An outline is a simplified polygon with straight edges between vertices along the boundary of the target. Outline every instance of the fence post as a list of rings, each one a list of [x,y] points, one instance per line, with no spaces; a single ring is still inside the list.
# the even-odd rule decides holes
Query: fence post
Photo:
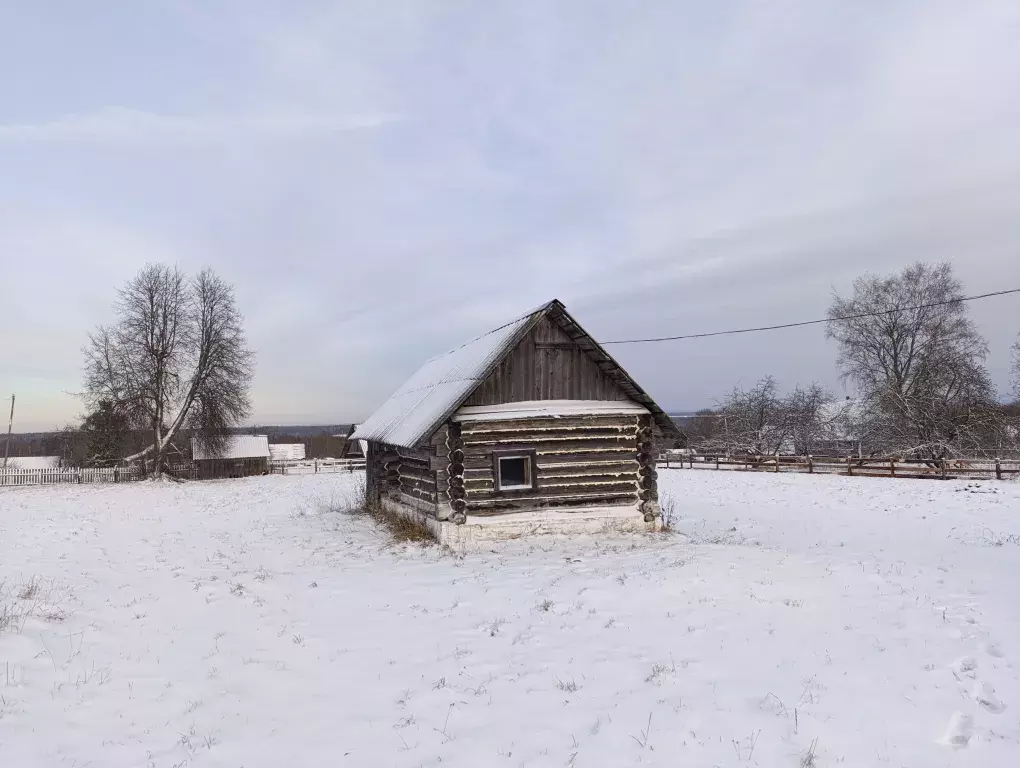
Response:
[[[890,475],[891,477],[895,477],[895,458],[890,458]]]
[[[944,458],[940,460],[941,472],[941,477],[943,480],[946,479],[946,461]]]
[[[848,476],[852,476],[852,469],[851,458],[848,454],[847,459],[847,474]]]
[[[813,474],[813,460],[811,455],[807,455],[808,472],[809,474]]]
[[[1001,463],[998,457],[995,460],[995,471],[997,480],[1001,480],[1002,476]]]
[[[720,458],[718,454],[717,454],[715,458],[715,469],[718,470],[720,469]]]
[[[318,474],[318,462],[317,460],[318,459],[314,460],[314,473]]]
[[[115,466],[113,476],[114,474],[114,483],[120,482],[119,481],[119,467]]]

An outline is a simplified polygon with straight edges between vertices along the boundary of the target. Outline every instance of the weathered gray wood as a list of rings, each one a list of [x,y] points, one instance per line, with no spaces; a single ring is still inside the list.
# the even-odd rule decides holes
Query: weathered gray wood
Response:
[[[537,492],[528,491],[499,493],[492,491],[471,491],[467,498],[469,506],[483,502],[507,498],[513,496],[521,498],[551,498],[577,496],[583,496],[595,499],[611,496],[628,495],[636,502],[638,488],[633,481],[622,481],[591,487],[583,487],[575,485],[539,488]]]
[[[610,451],[588,452],[583,453],[575,452],[550,453],[540,451],[538,458],[539,467],[544,468],[564,464],[594,465],[593,466],[623,462],[637,464],[637,458],[634,449],[622,446]]]
[[[613,415],[566,416],[555,418],[551,417],[497,420],[463,423],[462,435],[465,440],[473,439],[475,435],[510,431],[525,430],[536,432],[546,430],[557,431],[574,428],[584,429],[599,428],[611,428],[628,431],[635,435],[637,431],[637,416],[620,414]]]
[[[498,444],[476,444],[464,447],[468,457],[484,455],[490,455],[494,448],[508,449],[518,448],[523,449],[536,449],[539,454],[554,454],[629,450],[634,451],[634,440],[623,437],[613,438],[603,437],[587,439],[560,439],[552,440],[541,438],[516,440]]]
[[[464,437],[465,451],[478,445],[509,443],[524,441],[555,441],[584,440],[588,441],[602,439],[631,441],[636,444],[635,435],[632,429],[612,427],[594,427],[592,428],[544,429],[527,431],[523,430],[508,430],[497,432],[476,433]]]
[[[540,468],[557,463],[575,463],[579,461],[614,463],[624,461],[637,461],[635,452],[624,447],[617,447],[610,449],[604,449],[582,453],[575,452],[568,448],[557,451],[549,451],[539,447],[537,461]],[[491,468],[491,450],[474,456],[469,456],[465,459],[464,466],[465,470]],[[583,460],[579,457],[589,457]]]
[[[464,405],[485,405],[536,400],[561,399],[592,400],[627,400],[628,396],[615,381],[598,368],[585,351],[560,328],[547,318],[543,318],[524,338],[521,342],[479,386]]]
[[[556,497],[552,498],[544,497],[518,498],[501,497],[490,501],[473,502],[468,509],[471,516],[488,516],[513,512],[555,508],[557,510],[569,511],[573,507],[635,506],[636,498],[631,492],[604,495],[592,496]]]

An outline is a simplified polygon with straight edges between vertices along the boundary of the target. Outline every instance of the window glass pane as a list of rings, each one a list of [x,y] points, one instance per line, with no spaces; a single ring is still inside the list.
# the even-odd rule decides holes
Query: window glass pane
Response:
[[[513,458],[502,458],[499,460],[500,476],[500,483],[501,487],[530,485],[530,480],[528,476],[527,467],[528,457],[515,457]]]

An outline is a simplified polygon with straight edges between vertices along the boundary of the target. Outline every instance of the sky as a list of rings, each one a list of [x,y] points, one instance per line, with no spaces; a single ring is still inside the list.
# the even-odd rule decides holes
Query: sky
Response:
[[[817,318],[863,272],[889,273],[915,260],[951,260],[970,294],[1020,285],[1020,3],[975,0],[739,2],[626,1],[340,2],[245,0],[0,1],[0,392],[18,393],[17,431],[59,427],[80,416],[81,350],[88,329],[111,320],[115,290],[148,261],[171,262],[190,272],[208,265],[233,284],[258,361],[253,387],[253,424],[345,423],[366,417],[426,359],[556,297],[597,340],[693,333]],[[841,393],[833,346],[818,326],[790,331],[612,348],[614,355],[664,408],[685,410],[711,405],[729,389],[772,373],[785,387],[817,380]],[[1020,329],[1020,296],[975,301],[970,311],[990,344],[989,368],[999,389],[1008,389],[1009,349]]]

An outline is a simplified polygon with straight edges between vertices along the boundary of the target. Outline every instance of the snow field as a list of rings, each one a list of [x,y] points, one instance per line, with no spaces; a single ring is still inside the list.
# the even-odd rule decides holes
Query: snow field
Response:
[[[661,473],[662,490],[676,501],[681,536],[517,540],[459,558],[433,548],[394,544],[367,520],[326,510],[351,497],[359,475],[282,476],[204,483],[28,488],[0,492],[0,610],[15,618],[0,632],[0,764],[16,766],[353,766],[902,765],[1011,766],[1020,763],[1020,683],[1012,659],[1020,650],[1020,486],[1014,483],[968,483],[669,470]]]

